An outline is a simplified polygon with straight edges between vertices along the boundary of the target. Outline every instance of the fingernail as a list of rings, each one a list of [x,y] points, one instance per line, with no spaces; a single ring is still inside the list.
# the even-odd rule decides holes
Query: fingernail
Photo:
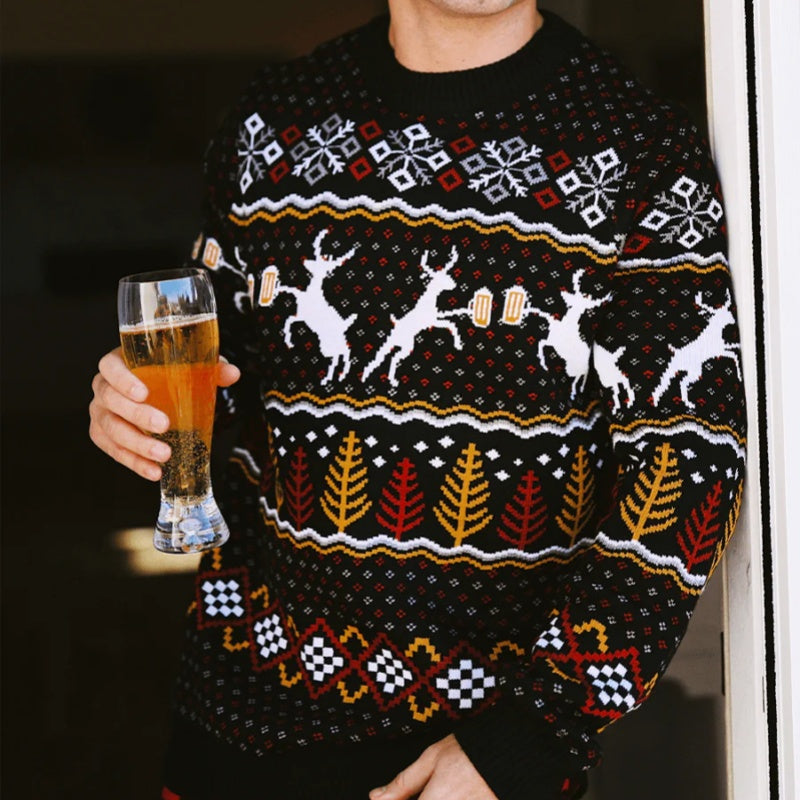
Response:
[[[148,392],[147,388],[143,384],[137,383],[132,386],[130,390],[130,394],[133,400],[141,402],[146,399]]]
[[[378,797],[384,794],[386,790],[386,786],[380,787],[371,790],[369,794],[370,798],[374,797]]]
[[[152,480],[160,480],[162,474],[160,469],[156,467],[149,467],[146,471],[147,477]]]
[[[165,414],[158,412],[151,414],[150,421],[152,430],[160,432],[167,430],[169,423],[169,419]]]
[[[170,457],[171,451],[169,447],[162,443],[157,443],[151,447],[151,457],[156,460],[161,461],[166,461]]]

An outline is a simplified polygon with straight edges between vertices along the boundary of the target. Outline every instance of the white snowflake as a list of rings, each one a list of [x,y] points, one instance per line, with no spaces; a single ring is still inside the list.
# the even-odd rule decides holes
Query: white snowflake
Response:
[[[240,128],[237,140],[237,153],[239,160],[238,177],[241,191],[246,192],[253,182],[264,177],[265,171],[262,161],[268,166],[276,162],[284,152],[282,147],[278,141],[274,139],[275,133],[273,127],[268,127],[258,113],[253,113]]]
[[[609,148],[591,157],[583,156],[577,159],[577,167],[557,179],[557,184],[567,197],[571,198],[567,203],[567,208],[571,211],[578,211],[589,228],[593,228],[607,218],[612,209],[626,169],[613,148]]]
[[[655,206],[642,221],[643,228],[659,232],[661,241],[665,243],[677,242],[687,248],[692,248],[705,238],[714,234],[723,215],[722,205],[712,195],[711,185],[699,183],[683,175],[672,186],[669,192],[663,192],[655,197]]]
[[[493,204],[501,201],[512,193],[518,197],[524,196],[532,185],[545,181],[547,176],[541,164],[533,159],[541,157],[542,149],[535,145],[529,145],[520,137],[514,137],[503,142],[491,141],[484,143],[480,151],[465,158],[461,163],[468,173],[476,176],[467,183],[472,190],[481,191]]]
[[[433,174],[452,159],[443,148],[443,140],[432,136],[424,124],[417,123],[400,130],[392,130],[387,133],[386,137],[369,148],[370,154],[379,165],[378,175],[389,180],[398,191],[404,191],[417,185],[427,185],[431,183]]]
[[[361,150],[361,145],[352,133],[356,124],[351,120],[343,121],[338,114],[333,114],[319,126],[313,126],[307,130],[305,136],[290,152],[296,163],[292,171],[292,175],[304,177],[310,186],[330,173],[337,174],[345,169],[345,161]]]

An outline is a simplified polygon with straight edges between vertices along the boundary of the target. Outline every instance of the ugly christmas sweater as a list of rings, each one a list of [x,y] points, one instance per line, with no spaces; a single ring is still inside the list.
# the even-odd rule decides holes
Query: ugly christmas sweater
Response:
[[[742,380],[719,185],[705,144],[683,112],[652,97],[611,58],[552,14],[527,45],[503,61],[465,72],[423,75],[394,61],[385,17],[320,48],[307,57],[262,71],[234,110],[207,153],[208,220],[193,255],[215,278],[224,353],[247,373],[225,409],[243,424],[222,494],[232,540],[202,559],[176,696],[181,717],[250,753],[399,736],[428,728],[452,731],[500,799],[528,797],[543,776],[568,775],[597,762],[594,733],[642,703],[663,673],[734,527],[741,497],[744,451]]]

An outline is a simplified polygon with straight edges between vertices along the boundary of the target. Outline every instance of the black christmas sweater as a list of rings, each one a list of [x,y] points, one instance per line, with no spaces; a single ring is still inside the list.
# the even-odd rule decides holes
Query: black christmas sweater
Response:
[[[257,757],[269,750],[393,738],[427,729],[453,733],[500,798],[528,797],[546,776],[570,775],[597,762],[596,732],[644,702],[676,650],[697,600],[732,533],[741,501],[745,422],[739,352],[719,184],[705,143],[682,111],[656,99],[610,57],[557,17],[551,16],[525,47],[502,61],[462,73],[412,73],[394,61],[384,17],[295,61],[261,71],[206,153],[208,221],[195,246],[194,261],[212,270],[224,352],[246,375],[222,405],[243,426],[221,494],[232,535],[228,544],[204,557],[198,574],[177,692],[180,716]]]

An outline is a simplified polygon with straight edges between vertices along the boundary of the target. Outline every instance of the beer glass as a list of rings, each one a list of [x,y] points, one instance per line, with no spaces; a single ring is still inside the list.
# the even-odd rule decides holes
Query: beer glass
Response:
[[[127,366],[149,389],[147,402],[167,414],[170,421],[169,431],[156,437],[170,444],[172,457],[163,465],[160,489],[160,509],[154,535],[154,545],[158,550],[169,553],[190,553],[220,546],[230,535],[213,495],[210,476],[210,451],[216,393],[219,343],[214,294],[207,273],[198,269],[177,269],[131,275],[120,280],[118,295],[118,316],[123,357]]]

